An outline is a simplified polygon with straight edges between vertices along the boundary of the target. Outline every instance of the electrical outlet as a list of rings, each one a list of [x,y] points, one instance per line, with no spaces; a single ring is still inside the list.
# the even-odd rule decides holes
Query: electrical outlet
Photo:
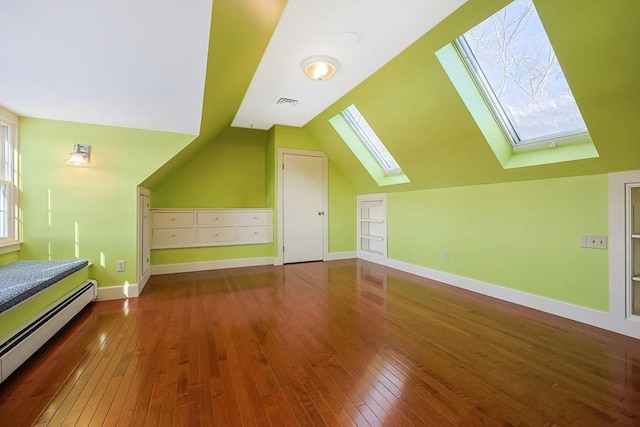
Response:
[[[581,238],[582,242],[581,246],[584,248],[607,249],[607,235],[582,235]]]
[[[450,260],[449,259],[449,252],[447,251],[445,251],[443,255],[443,259],[446,261]]]
[[[126,268],[126,264],[124,260],[118,260],[117,263],[117,272],[124,272]]]

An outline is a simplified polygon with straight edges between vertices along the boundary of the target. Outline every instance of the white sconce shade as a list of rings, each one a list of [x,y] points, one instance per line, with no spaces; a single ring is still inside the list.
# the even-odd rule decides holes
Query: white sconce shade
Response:
[[[339,65],[335,59],[329,57],[319,56],[315,56],[306,59],[302,64],[303,70],[308,77],[313,80],[327,80],[333,76],[337,72]]]
[[[90,146],[88,145],[75,144],[74,147],[73,152],[70,153],[70,157],[65,164],[75,166],[87,166],[90,162]]]

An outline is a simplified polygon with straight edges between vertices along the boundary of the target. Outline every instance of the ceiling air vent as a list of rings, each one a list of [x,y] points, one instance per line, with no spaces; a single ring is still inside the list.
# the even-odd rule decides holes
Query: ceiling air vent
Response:
[[[276,105],[288,106],[292,108],[296,106],[298,104],[298,100],[289,98],[281,97],[275,102],[275,106]]]

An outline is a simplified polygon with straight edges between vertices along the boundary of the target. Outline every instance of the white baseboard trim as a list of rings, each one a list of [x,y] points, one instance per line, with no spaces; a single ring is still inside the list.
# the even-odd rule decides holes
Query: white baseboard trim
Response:
[[[388,265],[389,259],[384,256],[375,254],[365,251],[359,251],[361,252],[357,252],[357,258],[376,263],[384,265]]]
[[[324,258],[324,261],[331,261],[349,259],[357,258],[357,255],[355,251],[352,251],[348,252],[331,252],[326,254]]]
[[[610,313],[568,303],[481,281],[388,258],[376,257],[368,257],[366,260],[443,283],[520,305],[537,310],[590,325],[632,337],[640,339],[640,323],[624,319],[620,319]]]
[[[104,287],[97,287],[97,296],[96,301],[103,301],[120,299],[133,298],[139,296],[139,290],[137,284],[127,284],[123,285],[120,285]]]
[[[267,265],[274,265],[274,257],[261,257],[259,258],[249,258],[222,260],[201,262],[155,265],[151,266],[151,274],[153,275],[192,272],[211,270],[231,268],[245,267]]]

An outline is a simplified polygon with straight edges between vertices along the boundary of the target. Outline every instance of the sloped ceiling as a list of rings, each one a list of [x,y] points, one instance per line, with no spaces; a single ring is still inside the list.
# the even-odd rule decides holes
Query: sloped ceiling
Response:
[[[361,84],[306,125],[304,129],[320,146],[330,159],[360,193],[400,191],[603,173],[640,168],[640,1],[534,1],[599,154],[599,158],[506,170],[502,169],[434,54],[438,50],[462,33],[504,6],[508,1],[471,1],[461,7],[444,21]],[[327,121],[352,103],[356,104],[411,180],[410,184],[378,187]]]
[[[332,163],[360,192],[398,191],[574,175],[602,173],[640,168],[640,2],[632,0],[557,1],[534,0],[600,155],[594,159],[509,170],[501,168],[435,57],[434,52],[463,32],[507,4],[508,0],[470,0],[377,71],[328,107],[303,127],[327,155]],[[208,58],[201,110],[195,115],[201,123],[198,138],[144,183],[152,188],[185,163],[229,127],[238,111],[287,3],[283,0],[215,0],[213,4],[207,54]],[[356,104],[396,158],[412,182],[408,184],[379,188],[328,123],[328,119],[352,103]],[[187,83],[180,79],[178,88],[167,91],[165,99],[171,99]],[[6,23],[2,20],[0,53],[6,47]],[[104,117],[108,112],[88,109],[94,117]],[[172,49],[193,49],[187,40]],[[94,82],[86,88],[88,94],[102,82]],[[4,102],[4,89],[0,88],[0,103]],[[133,67],[131,63],[123,61],[122,68]],[[0,67],[0,87],[5,72]],[[13,2],[2,1],[1,8]],[[72,38],[70,46],[80,42]],[[192,130],[193,123],[183,128]]]
[[[185,2],[171,1],[8,1],[0,1],[0,104],[22,116],[192,134],[199,134],[211,13],[211,0]]]

